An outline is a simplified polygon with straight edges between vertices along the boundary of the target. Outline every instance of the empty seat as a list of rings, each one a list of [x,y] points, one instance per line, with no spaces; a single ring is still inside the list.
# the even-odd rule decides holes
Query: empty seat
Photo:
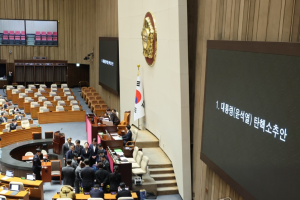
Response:
[[[64,92],[64,96],[70,96],[72,94],[69,92]]]
[[[24,102],[33,102],[33,99],[30,97],[25,97],[24,100]]]
[[[36,86],[31,84],[32,85],[28,85],[28,89],[36,89]]]
[[[68,101],[73,100],[75,99],[74,96],[67,96],[67,100],[70,100]]]
[[[46,88],[48,87],[44,84],[40,84],[39,88]]]
[[[57,88],[51,88],[51,92],[57,92]]]
[[[34,93],[34,97],[38,97],[43,95],[39,92],[35,92],[37,93]]]
[[[48,110],[47,107],[40,107],[39,110],[39,112],[49,112],[49,108]]]
[[[0,105],[2,105],[6,103],[6,100],[4,99],[0,99]]]
[[[22,128],[29,128],[30,126],[29,120],[22,120],[21,123]]]
[[[61,88],[68,88],[67,84],[61,84]]]
[[[57,105],[60,106],[65,106],[65,101],[61,101],[61,100],[57,102]]]
[[[46,107],[51,107],[52,105],[53,104],[49,101],[44,101],[43,106]]]
[[[46,92],[44,88],[40,88],[37,90],[41,93],[42,93]]]
[[[21,92],[17,89],[12,89],[12,94],[17,94]]]
[[[31,89],[25,89],[25,93],[28,94],[29,93],[33,93],[33,90]]]
[[[51,88],[57,88],[57,85],[55,84],[51,84]]]
[[[23,98],[27,96],[25,93],[19,93],[19,98]]]
[[[13,109],[9,109],[9,115],[13,115]],[[8,118],[8,120],[9,120],[9,119]]]
[[[141,164],[140,166],[143,156],[143,152],[142,151],[138,151],[136,158],[136,162],[133,162],[132,164],[132,168],[140,168]]]
[[[18,85],[17,88],[17,89],[22,90],[20,89],[24,89],[26,88],[22,85]]]
[[[63,88],[63,92],[69,92],[71,90],[68,88]]]
[[[58,112],[63,111],[64,111],[64,107],[62,106],[56,106],[56,111],[60,111]]]
[[[147,156],[143,156],[143,158],[141,162],[141,167],[139,168],[132,169],[132,173],[140,176],[147,173],[147,169],[149,161],[149,158]]]
[[[28,156],[35,155],[31,152],[27,152],[26,151],[25,156]]]
[[[57,95],[56,92],[51,92],[50,91],[49,96],[53,97],[51,96],[56,96]]]
[[[3,133],[8,132],[9,132],[9,129],[3,129],[2,131]]]
[[[39,97],[38,96],[38,101],[48,101],[46,100],[48,99],[43,96]]]
[[[71,100],[70,103],[70,105],[78,105],[78,101],[74,100]]]
[[[30,106],[31,104],[31,107],[39,107],[41,105],[37,102],[31,102]]]
[[[9,84],[6,88],[6,90],[10,90],[14,89],[14,86],[10,85]]]
[[[132,163],[136,163],[136,157],[139,150],[140,149],[136,146],[135,145],[133,152],[133,157],[131,158],[127,158],[128,162]]]
[[[61,100],[61,97],[59,96],[54,96],[54,99],[52,100],[57,101]]]
[[[43,155],[47,155],[47,151],[45,150],[41,150],[41,152]]]
[[[80,109],[81,108],[77,105],[73,105],[72,107],[72,111],[79,111]]]

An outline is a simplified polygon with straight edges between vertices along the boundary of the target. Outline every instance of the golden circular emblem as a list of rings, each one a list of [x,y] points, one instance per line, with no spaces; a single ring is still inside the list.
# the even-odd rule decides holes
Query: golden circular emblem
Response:
[[[141,33],[142,37],[143,54],[147,63],[149,66],[153,66],[155,62],[156,57],[157,45],[157,34],[155,21],[154,17],[151,12],[147,12],[144,18],[143,28]]]

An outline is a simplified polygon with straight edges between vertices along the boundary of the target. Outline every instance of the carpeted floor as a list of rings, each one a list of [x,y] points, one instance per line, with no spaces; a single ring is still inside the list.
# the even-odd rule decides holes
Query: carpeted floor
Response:
[[[45,124],[41,125],[43,134],[46,131],[54,131],[61,130],[61,132],[65,133],[66,138],[71,137],[72,137],[72,141],[74,141],[78,139],[82,141],[81,143],[85,142],[87,139],[85,122],[72,122],[70,123],[61,123]],[[49,183],[44,183],[44,199],[47,200],[51,200],[53,196],[56,192],[60,191],[61,186],[58,181],[54,181],[53,180],[52,185]],[[84,101],[80,96],[80,88],[73,88],[72,91],[76,97],[76,98],[82,106],[86,113],[91,113],[90,109],[88,107]],[[178,194],[174,194],[176,195],[165,195],[159,196],[158,195],[157,200],[182,200],[181,196]],[[0,95],[5,96],[6,96],[2,89],[1,91],[0,89]],[[34,120],[34,123],[38,124],[38,120]],[[30,115],[26,116],[26,117],[30,118]],[[44,138],[44,134],[42,137]]]

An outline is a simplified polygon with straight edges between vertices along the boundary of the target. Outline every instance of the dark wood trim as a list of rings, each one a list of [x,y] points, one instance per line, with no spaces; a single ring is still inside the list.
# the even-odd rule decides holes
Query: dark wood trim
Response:
[[[236,41],[216,40],[207,40],[207,49],[216,49],[223,50],[242,51],[246,52],[263,53],[272,54],[283,55],[296,56],[300,56],[300,43],[282,42],[263,42],[241,41]]]
[[[99,81],[99,86],[100,84],[103,88],[116,95],[119,96],[119,92],[118,92],[110,87]]]
[[[201,151],[200,158],[200,159],[204,162],[217,174],[224,180],[233,188],[234,188],[237,193],[241,195],[244,199],[249,200],[255,200],[257,199],[253,196],[238,183],[233,179],[225,172],[212,161],[204,154]]]

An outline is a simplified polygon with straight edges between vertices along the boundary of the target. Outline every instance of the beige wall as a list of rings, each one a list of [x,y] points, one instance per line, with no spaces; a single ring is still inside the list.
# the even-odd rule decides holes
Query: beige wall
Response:
[[[0,46],[0,58],[6,60],[10,63],[13,63],[15,59],[32,59],[33,56],[46,56],[51,60],[66,60],[70,63],[90,64],[90,85],[96,88],[99,93],[108,105],[119,110],[120,106],[120,98],[104,89],[98,84],[99,80],[99,38],[100,36],[113,37],[118,37],[118,13],[117,0],[60,0],[0,0],[0,18],[5,19],[26,19],[49,20],[59,20],[58,27],[58,37],[59,47],[38,47],[16,46]],[[84,61],[83,58],[94,50],[95,56],[94,61]],[[12,50],[12,54],[9,54],[9,50]]]
[[[234,200],[242,200],[243,198],[231,187],[200,160],[200,156],[202,135],[203,105],[205,81],[206,59],[206,40],[229,40],[254,41],[299,42],[299,27],[300,1],[292,0],[197,0],[198,4],[198,12],[196,66],[195,98],[194,113],[194,129],[193,170],[193,184],[194,200],[214,200],[230,196]]]
[[[130,109],[133,114],[134,105],[137,68],[137,64],[141,64],[140,72],[144,87],[145,111],[146,117],[139,122],[144,121],[146,128],[150,130],[160,141],[160,146],[166,153],[172,161],[180,194],[186,200],[191,199],[191,180],[190,157],[189,113],[188,71],[187,30],[187,5],[185,0],[174,0],[170,1],[162,0],[151,1],[141,0],[119,0],[118,2],[120,63],[121,113]],[[149,11],[153,13],[156,21],[158,42],[157,40],[157,59],[155,65],[151,67],[147,65],[142,54],[142,46],[141,33],[144,16]],[[138,125],[137,121],[133,122],[133,115],[131,115],[131,123]]]

